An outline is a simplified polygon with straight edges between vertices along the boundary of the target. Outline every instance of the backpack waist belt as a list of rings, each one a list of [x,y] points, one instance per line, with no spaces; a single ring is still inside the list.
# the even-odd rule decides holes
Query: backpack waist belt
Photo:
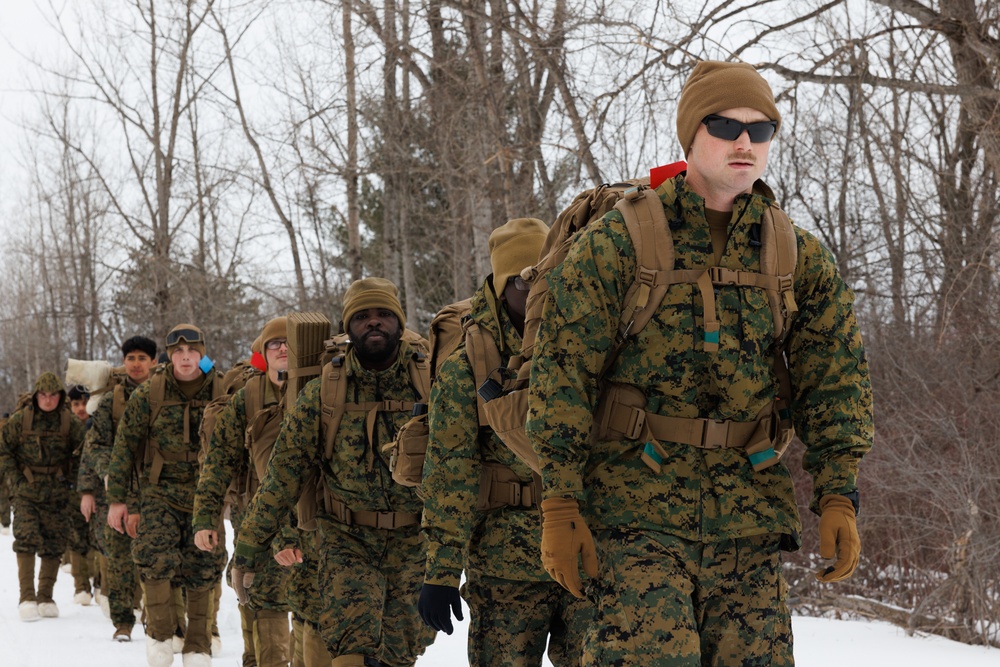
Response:
[[[618,403],[612,407],[608,423],[611,429],[623,433],[625,438],[636,440],[650,435],[658,441],[675,442],[703,449],[741,449],[746,447],[762,421],[766,432],[769,432],[772,415],[768,413],[751,422],[724,421],[700,418],[685,418],[660,415]]]
[[[152,485],[157,485],[164,463],[169,462],[173,463],[182,462],[198,462],[198,452],[164,452],[157,446],[151,444],[152,452],[152,460],[149,471],[149,483]]]
[[[348,526],[357,525],[386,530],[411,526],[420,524],[421,514],[417,513],[382,511],[352,510],[343,502],[324,493],[327,512],[336,520]]]
[[[499,482],[485,477],[481,482],[488,484],[485,496],[487,504],[479,509],[483,510],[506,506],[530,508],[538,505],[540,497],[533,483],[524,484],[516,481],[506,482]]]

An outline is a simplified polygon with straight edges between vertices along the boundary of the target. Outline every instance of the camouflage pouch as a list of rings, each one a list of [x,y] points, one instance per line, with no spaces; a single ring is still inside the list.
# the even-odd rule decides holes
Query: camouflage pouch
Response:
[[[413,417],[400,428],[395,440],[383,446],[383,450],[390,453],[389,467],[394,481],[402,486],[411,487],[418,487],[422,480],[422,469],[425,458],[429,433],[426,413]]]

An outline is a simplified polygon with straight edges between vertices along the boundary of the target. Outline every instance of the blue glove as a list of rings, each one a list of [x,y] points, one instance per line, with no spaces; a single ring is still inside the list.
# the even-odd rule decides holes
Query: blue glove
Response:
[[[424,583],[421,590],[418,603],[418,612],[423,621],[429,626],[437,631],[443,631],[449,635],[453,632],[451,617],[452,611],[458,621],[464,620],[461,607],[461,598],[457,587],[439,585]]]

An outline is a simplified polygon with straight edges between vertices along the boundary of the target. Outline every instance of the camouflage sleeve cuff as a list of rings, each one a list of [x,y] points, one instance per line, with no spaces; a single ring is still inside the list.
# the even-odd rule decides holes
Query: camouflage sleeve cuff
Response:
[[[583,483],[579,472],[571,465],[553,461],[548,461],[542,470],[543,484],[543,499],[555,497],[574,498],[582,503],[584,496]]]
[[[275,537],[273,543],[273,549],[275,553],[288,549],[298,549],[300,546],[297,529],[291,526],[290,523],[285,523]]]
[[[431,584],[455,587],[459,585],[464,562],[461,550],[429,541],[427,545],[427,556],[424,581]]]
[[[233,567],[245,570],[255,570],[257,565],[258,557],[267,549],[254,545],[250,545],[246,543],[237,541],[234,548]]]

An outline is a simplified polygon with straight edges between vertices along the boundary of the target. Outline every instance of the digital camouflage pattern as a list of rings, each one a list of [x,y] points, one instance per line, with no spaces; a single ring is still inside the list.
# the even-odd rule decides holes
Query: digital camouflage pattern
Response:
[[[61,557],[67,546],[69,527],[69,510],[72,481],[69,476],[76,470],[75,452],[81,447],[84,437],[84,425],[70,413],[67,403],[64,399],[54,411],[45,413],[32,406],[24,407],[14,412],[3,427],[0,437],[0,476],[10,480],[14,511],[13,526],[14,541],[13,549],[16,553],[37,554],[43,557]],[[42,391],[50,393],[64,392],[61,382],[52,372],[45,372],[36,381],[33,394]],[[33,413],[30,429],[39,435],[24,435],[22,430],[25,411]],[[24,470],[28,466],[38,468],[59,468],[53,472],[32,472],[33,482],[29,482]],[[64,413],[69,415],[69,430],[65,439],[60,433]]]
[[[595,534],[602,569],[598,578],[591,583],[591,594],[597,605],[597,622],[590,627],[585,642],[583,664],[622,667],[656,665],[664,667],[790,667],[794,664],[791,625],[786,602],[786,587],[781,571],[778,535],[759,535],[731,540],[694,543],[660,532],[613,529]],[[690,582],[679,591],[662,586],[665,581]]]
[[[237,390],[218,416],[199,479],[194,501],[193,531],[216,529],[222,515],[226,493],[234,479],[241,480],[240,487],[245,487],[247,478],[253,465],[246,443],[248,423],[246,400],[246,387]],[[250,608],[254,611],[264,609],[287,612],[289,606],[285,603],[287,571],[271,557],[264,561],[252,587],[248,591]],[[284,392],[269,381],[265,373],[252,377],[248,382],[264,383],[264,405],[284,405]],[[241,525],[243,509],[235,508]],[[233,527],[238,532],[241,526],[234,520]]]
[[[314,550],[304,543],[306,557],[317,561],[320,598],[316,600],[316,622],[331,654],[369,654],[391,667],[411,665],[435,636],[420,620],[416,608],[425,562],[424,545],[417,526],[388,530],[340,524],[320,508]],[[325,439],[321,425],[321,377],[305,385],[293,409],[286,415],[263,480],[246,513],[235,548],[236,566],[254,568],[261,557],[269,557],[269,545],[292,511],[306,479],[322,458]],[[381,449],[410,417],[409,412],[378,412],[371,442],[366,434],[366,412],[346,412],[336,435],[332,459],[324,461],[323,482],[332,494],[353,510],[420,512],[423,504],[413,488],[401,486],[392,481],[387,456]],[[385,371],[364,370],[350,349],[344,361],[348,374],[348,400],[355,402],[390,400],[413,402],[420,398],[411,385],[406,361],[413,350],[401,341],[398,362]]]
[[[91,419],[91,426],[87,433],[78,480],[81,492],[92,492],[99,510],[90,522],[93,530],[101,536],[99,541],[102,551],[108,559],[107,580],[102,582],[102,590],[107,595],[112,622],[117,626],[134,624],[134,613],[135,591],[138,583],[136,568],[131,554],[132,538],[125,534],[119,533],[106,524],[108,505],[103,481],[107,474],[115,438],[113,418],[114,392],[110,391],[103,395]],[[130,491],[126,504],[130,513],[138,512],[138,497],[134,491]],[[123,392],[126,402],[138,385],[127,378],[123,385]]]
[[[691,541],[714,541],[765,533],[786,534],[785,547],[798,548],[801,531],[790,474],[783,462],[755,473],[740,449],[708,450],[667,442],[662,474],[656,475],[637,457],[644,443],[627,440],[591,441],[592,414],[598,398],[597,377],[614,337],[624,294],[635,273],[635,252],[619,212],[614,211],[581,232],[563,263],[549,274],[551,289],[545,304],[532,369],[527,430],[543,465],[544,497],[576,497],[590,526],[625,527],[666,532]],[[627,345],[607,375],[608,380],[638,387],[647,395],[646,412],[690,418],[751,421],[776,398],[777,383],[773,367],[773,324],[765,290],[732,286],[716,287],[720,326],[719,351],[714,354],[704,352],[702,301],[694,284],[672,285],[650,323]],[[811,234],[795,228],[799,249],[793,289],[799,311],[789,330],[788,353],[793,390],[792,411],[797,434],[806,445],[804,468],[814,477],[813,510],[823,495],[850,492],[856,488],[859,461],[873,443],[872,397],[867,362],[853,310],[853,293],[840,277],[833,257]],[[672,232],[678,269],[706,267],[712,264],[712,246],[701,197],[684,187],[683,173],[656,188],[670,220],[679,218],[682,224]],[[737,196],[721,267],[759,271],[758,251],[751,242],[751,226],[759,220],[773,195],[760,181],[758,193]]]
[[[552,635],[550,658],[555,666],[579,664],[579,640],[592,612],[590,602],[577,600],[549,577],[539,560],[540,522],[538,507],[507,506],[487,511],[477,511],[483,462],[501,463],[513,470],[523,485],[532,484],[532,471],[511,452],[488,426],[479,426],[474,372],[464,341],[442,364],[431,392],[429,411],[429,439],[421,487],[425,500],[422,528],[427,540],[426,583],[457,588],[463,568],[470,582],[464,592],[470,606],[469,657],[473,665],[541,665],[550,631]],[[520,351],[521,339],[487,282],[472,297],[471,316],[497,344],[503,364]]]
[[[149,484],[150,466],[142,465],[139,477],[139,512],[142,516],[137,537],[133,543],[133,557],[143,580],[170,580],[190,591],[212,586],[218,581],[226,561],[226,551],[204,553],[194,545],[191,518],[194,493],[198,478],[198,461],[165,461],[157,484]],[[164,405],[150,426],[151,387],[157,372],[165,376],[164,401],[208,403],[213,397],[213,376],[203,376],[203,383],[190,399],[184,396],[174,377],[172,363],[154,371],[154,376],[135,389],[129,399],[117,431],[109,464],[107,498],[109,504],[126,502],[136,454],[152,437],[157,440],[162,451],[168,454],[197,453],[200,445],[197,435],[203,407],[190,407],[189,424],[184,425],[185,405]],[[217,529],[222,529],[220,517]]]
[[[733,666],[791,664],[791,632],[778,548],[798,549],[801,529],[790,473],[783,462],[755,473],[743,449],[703,449],[663,440],[662,473],[656,474],[639,457],[644,443],[632,440],[592,438],[593,414],[600,394],[597,380],[615,335],[623,298],[636,270],[635,252],[621,216],[615,210],[581,232],[562,265],[552,271],[532,366],[527,431],[541,464],[545,498],[576,498],[598,546],[599,574],[586,588],[598,611],[583,655],[585,665]],[[642,390],[648,414],[749,422],[774,402],[778,388],[774,368],[773,319],[764,289],[715,286],[720,345],[717,353],[705,352],[703,302],[695,284],[672,284],[649,324],[630,339],[606,375],[607,380]],[[806,449],[803,466],[814,478],[813,510],[822,496],[856,490],[859,461],[873,444],[872,396],[867,363],[853,309],[853,294],[838,273],[834,259],[814,236],[795,228],[798,251],[793,294],[799,310],[790,327],[786,349],[792,385],[792,418]],[[702,198],[685,187],[683,173],[656,188],[671,223],[677,270],[712,266],[713,250]],[[752,232],[774,195],[758,180],[753,194],[737,195],[720,266],[736,270],[761,270]]]

